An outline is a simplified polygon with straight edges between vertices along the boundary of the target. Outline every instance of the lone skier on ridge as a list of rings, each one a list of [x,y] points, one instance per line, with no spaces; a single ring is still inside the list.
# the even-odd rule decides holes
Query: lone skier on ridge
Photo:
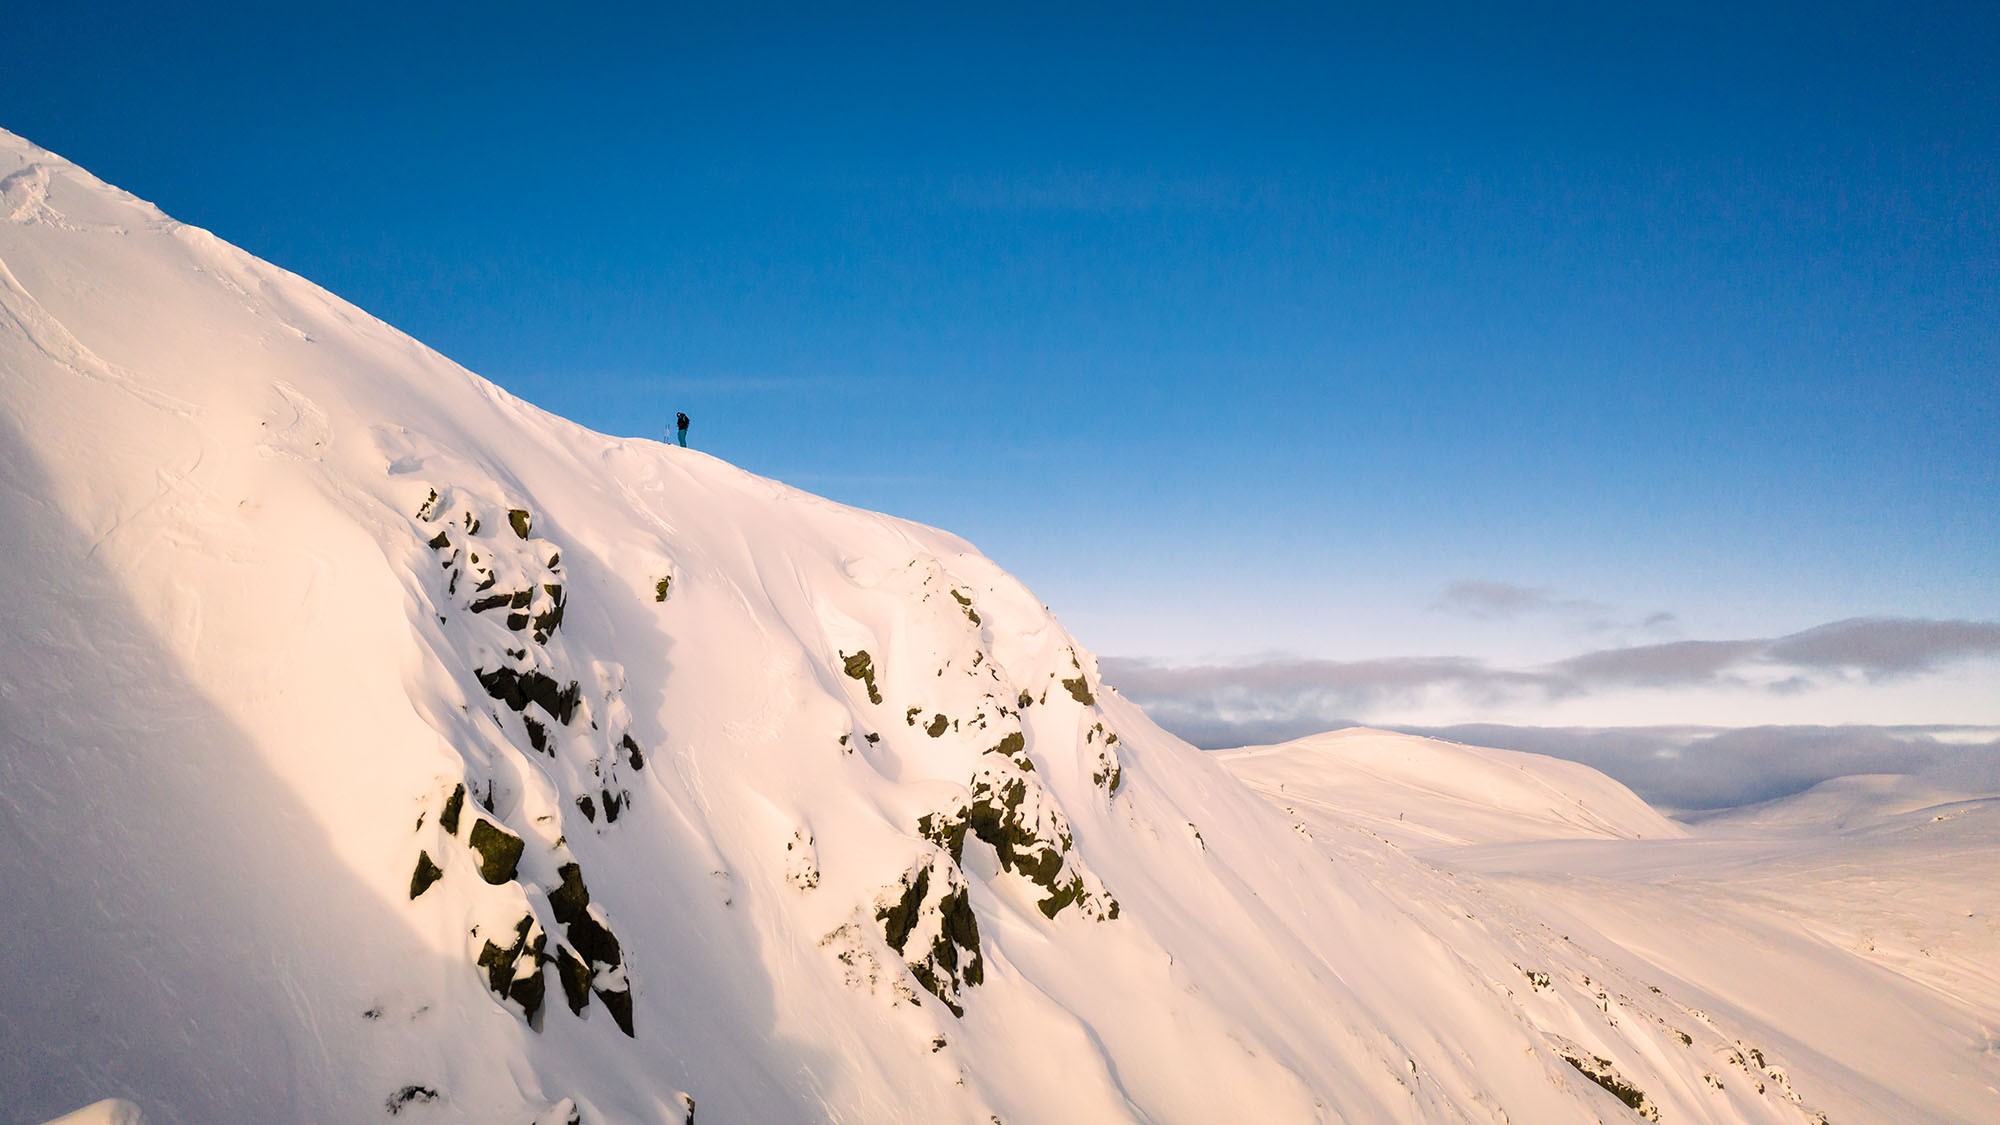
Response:
[[[689,426],[689,416],[683,412],[677,412],[676,436],[679,445],[683,448],[687,448],[687,434]]]

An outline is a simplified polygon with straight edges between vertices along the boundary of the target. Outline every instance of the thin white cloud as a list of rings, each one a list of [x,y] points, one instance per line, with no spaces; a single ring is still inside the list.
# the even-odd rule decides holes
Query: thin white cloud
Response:
[[[1484,621],[1509,619],[1533,614],[1582,613],[1598,616],[1608,613],[1608,606],[1584,599],[1563,598],[1547,588],[1523,586],[1499,581],[1471,579],[1454,582],[1446,586],[1431,607],[1435,611]]]
[[[1612,606],[1592,599],[1568,596],[1549,588],[1485,579],[1463,579],[1446,585],[1429,607],[1431,611],[1475,621],[1498,622],[1538,618],[1565,623],[1579,631],[1592,634],[1671,635],[1679,622],[1676,613],[1658,610],[1636,618],[1623,618]]]

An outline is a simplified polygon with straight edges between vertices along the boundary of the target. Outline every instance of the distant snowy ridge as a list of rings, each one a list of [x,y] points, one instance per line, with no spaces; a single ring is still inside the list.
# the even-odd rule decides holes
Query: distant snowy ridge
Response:
[[[1841,1063],[1747,1012],[1719,1014],[1606,952],[1581,951],[1524,903],[1438,864],[1388,827],[1389,802],[1438,843],[1674,831],[1602,777],[1434,743],[1333,793],[1299,762],[1283,777],[1326,798],[1295,816],[1230,775],[1289,755],[1217,760],[1165,734],[1100,679],[1095,662],[1020,584],[950,534],[824,501],[688,450],[594,434],[527,405],[314,286],[187,226],[9,133],[0,136],[0,596],[14,611],[0,653],[0,893],[13,905],[0,928],[0,1107],[27,1121],[117,1094],[157,1122],[363,1120],[500,1122],[1222,1120],[1801,1121],[1977,1103],[1981,1064],[1956,1054],[1923,1093],[1845,1082]],[[1513,786],[1498,813],[1477,811],[1476,793],[1418,788],[1415,761]],[[1374,814],[1335,808],[1366,780],[1384,797]]]
[[[1354,727],[1270,747],[1256,747],[1220,753],[1232,773],[1280,803],[1313,802],[1357,825],[1365,825],[1401,846],[1414,848],[1572,838],[1677,838],[1686,830],[1642,802],[1625,787],[1586,766],[1541,755],[1461,745],[1423,737]]]

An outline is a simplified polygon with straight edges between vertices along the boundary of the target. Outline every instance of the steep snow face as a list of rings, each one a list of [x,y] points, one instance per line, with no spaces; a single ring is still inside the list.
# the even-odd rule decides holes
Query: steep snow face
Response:
[[[0,587],[11,613],[0,663],[1,1092],[28,1118],[119,1095],[155,1120],[685,1121],[896,1120],[1605,1120],[1632,1112],[1685,1119],[1799,1121],[1808,1086],[1704,1085],[1728,1021],[1688,1021],[1671,997],[1617,1009],[1592,982],[1536,983],[1566,939],[1486,900],[1355,821],[1300,825],[1124,702],[1032,594],[952,535],[822,501],[692,451],[590,433],[526,405],[316,287],[188,227],[16,137],[0,133]],[[1638,812],[1587,786],[1524,815],[1564,819],[1586,804],[1613,832],[1641,823]]]

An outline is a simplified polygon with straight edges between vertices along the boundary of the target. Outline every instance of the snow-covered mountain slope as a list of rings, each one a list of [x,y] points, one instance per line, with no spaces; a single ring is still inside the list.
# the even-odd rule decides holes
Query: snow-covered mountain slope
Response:
[[[1032,594],[952,535],[822,501],[692,451],[591,433],[526,405],[325,292],[185,225],[21,139],[0,132],[0,592],[8,609],[0,663],[0,1115],[34,1121],[116,1095],[158,1122],[289,1121],[721,1121],[1391,1121],[1812,1121],[1822,1093],[1812,1080],[1707,1082],[1767,1018],[1697,1012],[1670,987],[1595,963],[1525,910],[1339,817],[1306,829],[1121,699]]]
[[[1541,755],[1470,746],[1367,728],[1349,728],[1278,745],[1227,751],[1219,755],[1232,773],[1280,804],[1311,807],[1344,823],[1366,827],[1404,848],[1575,838],[1673,838],[1685,830],[1650,807],[1623,786],[1589,767]]]

